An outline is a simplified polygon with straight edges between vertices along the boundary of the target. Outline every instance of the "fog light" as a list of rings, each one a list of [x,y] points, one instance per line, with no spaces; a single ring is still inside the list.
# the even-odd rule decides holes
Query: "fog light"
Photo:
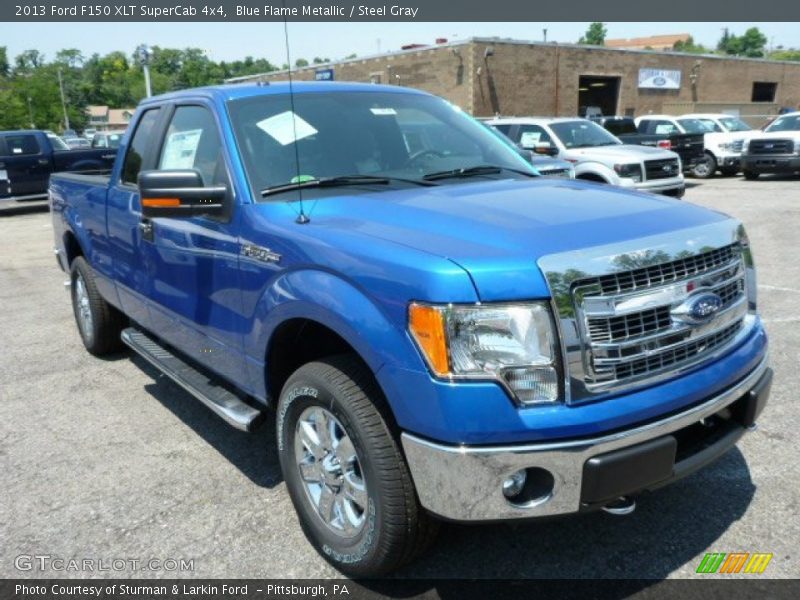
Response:
[[[527,476],[526,470],[523,469],[516,472],[503,482],[502,489],[504,495],[508,498],[512,498],[518,495],[522,490],[525,484]]]

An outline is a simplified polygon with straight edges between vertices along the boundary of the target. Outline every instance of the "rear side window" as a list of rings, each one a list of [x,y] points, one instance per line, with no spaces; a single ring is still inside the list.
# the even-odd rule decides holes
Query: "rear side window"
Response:
[[[121,177],[122,182],[132,184],[137,184],[138,175],[142,168],[143,159],[159,115],[160,108],[154,108],[145,112],[139,121],[133,136],[126,155]]]
[[[23,134],[24,135],[11,135],[5,137],[7,154],[11,156],[28,155],[40,154],[40,148],[35,136]]]
[[[179,106],[173,116],[165,137],[159,160],[158,169],[195,169],[200,173],[205,185],[224,184],[227,179],[221,141],[214,119],[209,110],[199,106]]]

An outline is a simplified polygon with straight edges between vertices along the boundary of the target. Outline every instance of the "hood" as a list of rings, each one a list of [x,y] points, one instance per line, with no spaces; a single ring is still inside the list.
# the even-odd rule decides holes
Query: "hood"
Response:
[[[625,190],[607,185],[564,179],[481,181],[320,199],[314,210],[312,224],[320,237],[333,236],[342,230],[412,248],[447,259],[459,265],[469,273],[482,301],[548,297],[549,292],[536,262],[542,256],[670,232],[726,219],[724,215],[670,198]]]
[[[738,140],[750,139],[752,132],[710,132],[704,134],[704,141],[707,146],[717,146],[724,143],[732,143]]]
[[[620,144],[622,145],[602,146],[567,149],[563,155],[573,158],[584,158],[588,160],[603,158],[611,160],[644,160],[675,157],[673,153],[659,148],[647,146]]]
[[[796,140],[800,139],[800,131],[789,130],[787,131],[783,131],[765,132],[761,131],[753,132],[756,134],[749,138],[750,140],[759,139],[789,139]]]

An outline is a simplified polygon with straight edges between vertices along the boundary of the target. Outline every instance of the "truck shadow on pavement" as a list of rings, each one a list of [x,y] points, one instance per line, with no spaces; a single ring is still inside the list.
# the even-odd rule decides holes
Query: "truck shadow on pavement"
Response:
[[[645,493],[637,499],[637,511],[622,518],[601,512],[516,523],[477,525],[444,524],[439,539],[426,556],[399,571],[395,577],[412,581],[404,591],[411,595],[435,588],[437,579],[465,578],[486,579],[554,579],[599,578],[653,580],[630,582],[645,588],[685,565],[693,573],[697,565],[690,562],[707,551],[728,552],[739,548],[718,547],[716,542],[727,529],[744,515],[756,492],[744,457],[736,447],[715,463],[685,479],[652,493]],[[230,427],[178,386],[141,358],[133,356],[134,363],[155,381],[145,386],[146,391],[215,449],[257,486],[272,488],[282,481],[277,455],[274,412],[267,409],[265,420],[254,433],[244,433]],[[375,591],[397,594],[396,588],[385,588],[377,581],[360,583]],[[628,586],[620,589],[620,598],[635,591]]]
[[[274,411],[270,410],[265,411],[265,419],[255,432],[248,433],[240,431],[227,424],[192,396],[139,356],[131,354],[133,363],[155,381],[144,386],[146,391],[216,450],[255,484],[261,487],[272,488],[279,484],[282,480],[277,454]]]

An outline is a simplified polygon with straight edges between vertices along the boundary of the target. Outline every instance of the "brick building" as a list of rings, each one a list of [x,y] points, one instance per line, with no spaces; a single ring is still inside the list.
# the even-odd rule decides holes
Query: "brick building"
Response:
[[[300,68],[292,71],[295,80],[330,79],[395,84],[422,89],[444,97],[476,116],[502,115],[547,115],[568,116],[584,114],[587,107],[599,107],[604,114],[638,115],[663,112],[677,114],[693,111],[728,111],[739,114],[757,124],[783,107],[797,108],[800,103],[800,63],[690,54],[662,51],[626,50],[601,47],[488,38],[471,38],[424,47]],[[287,80],[285,70],[230,81]]]

